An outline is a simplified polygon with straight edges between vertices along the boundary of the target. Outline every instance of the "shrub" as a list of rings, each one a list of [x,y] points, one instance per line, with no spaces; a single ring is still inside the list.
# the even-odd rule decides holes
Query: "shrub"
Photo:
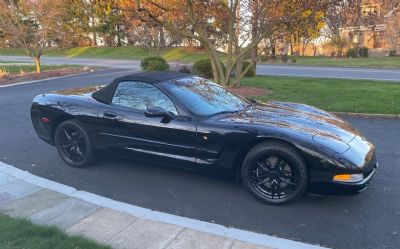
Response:
[[[2,78],[8,75],[9,75],[9,73],[7,69],[5,68],[0,68],[0,78]]]
[[[213,74],[212,67],[210,59],[203,59],[196,61],[193,65],[192,69],[193,73],[205,78],[209,78],[209,79],[213,78]],[[226,71],[224,64],[221,61],[221,65],[223,66],[224,71]]]
[[[287,54],[283,54],[285,55],[282,55],[281,60],[283,63],[287,63],[288,59],[288,55]]]
[[[395,57],[396,55],[396,50],[393,50],[389,51],[389,57]]]
[[[169,65],[168,64],[164,58],[157,56],[153,56],[155,57],[148,57],[141,60],[141,66],[144,71],[165,71],[169,69]]]
[[[363,48],[359,48],[358,51],[358,55],[361,57],[368,57],[369,55],[369,49],[366,47],[361,47]]]
[[[346,56],[350,58],[364,57],[368,57],[369,55],[369,49],[366,47],[363,47],[359,48],[352,48],[347,51]]]
[[[254,77],[256,74],[256,66],[254,65],[246,72],[245,77]],[[243,63],[242,70],[245,70],[250,64],[250,62],[248,61],[244,61]]]
[[[357,58],[358,56],[358,49],[356,48],[352,48],[350,49],[346,52],[346,56],[349,58]]]

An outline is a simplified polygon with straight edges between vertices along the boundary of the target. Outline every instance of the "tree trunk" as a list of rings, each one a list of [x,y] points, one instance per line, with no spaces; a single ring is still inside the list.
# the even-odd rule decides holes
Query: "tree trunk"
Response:
[[[97,35],[96,31],[93,31],[93,35],[92,46],[97,47]]]
[[[274,40],[272,43],[271,41],[271,55],[274,56],[276,55],[276,44]]]
[[[122,46],[121,37],[121,31],[119,23],[116,24],[117,32],[117,47],[121,47]]]
[[[159,42],[159,46],[161,47],[165,47],[166,43],[164,30],[163,27],[160,27],[159,30],[159,35],[160,37]]]
[[[36,73],[39,74],[41,73],[41,69],[40,56],[36,56],[35,55],[34,60],[36,67]]]
[[[252,40],[253,40],[257,37],[258,33],[258,0],[252,0]],[[251,51],[251,60],[255,65],[257,62],[257,46],[255,46]]]
[[[294,55],[293,42],[291,42],[290,45],[290,52],[292,56]]]
[[[240,57],[237,62],[236,66],[235,79],[234,87],[236,87],[240,86],[240,83],[241,77],[240,77],[243,71],[243,64],[244,58],[242,57]]]
[[[92,23],[93,35],[92,46],[97,47],[97,39],[96,22],[94,12],[94,8],[95,7],[91,6],[92,19]]]

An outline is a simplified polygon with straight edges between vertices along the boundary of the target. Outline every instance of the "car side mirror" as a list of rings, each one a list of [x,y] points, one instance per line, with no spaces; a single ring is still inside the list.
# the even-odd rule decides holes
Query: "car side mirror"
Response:
[[[161,117],[163,118],[162,122],[167,122],[174,118],[173,117],[171,113],[168,112],[168,111],[161,107],[149,107],[145,113],[145,116],[148,117]]]
[[[256,100],[249,98],[245,98],[253,104],[256,104],[257,103]]]

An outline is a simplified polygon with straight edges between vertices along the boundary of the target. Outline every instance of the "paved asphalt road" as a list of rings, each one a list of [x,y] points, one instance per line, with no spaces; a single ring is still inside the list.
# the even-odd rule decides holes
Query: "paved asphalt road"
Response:
[[[350,68],[328,67],[296,66],[274,65],[257,65],[257,75],[273,75],[294,76],[305,77],[328,78],[339,78],[360,79],[383,80],[398,82],[400,82],[400,70],[382,69]],[[139,69],[140,65],[139,61],[133,60],[96,59],[76,58],[46,57],[42,57],[42,64],[75,64],[84,65],[101,66],[115,68],[122,68]],[[14,61],[29,62],[33,61],[29,57],[21,56],[0,56],[0,59]]]
[[[110,82],[113,78],[128,73],[122,69],[108,69],[108,70],[72,77],[4,88],[0,88],[0,160],[40,176],[75,187],[80,190],[88,191],[120,201],[164,212],[277,236],[342,249],[400,249],[400,120],[347,118],[377,144],[377,152],[381,167],[367,190],[357,196],[333,196],[317,197],[309,195],[290,205],[277,207],[260,203],[237,183],[184,170],[146,163],[135,159],[129,160],[103,155],[94,166],[84,169],[69,168],[58,156],[56,150],[39,139],[34,132],[30,119],[30,104],[35,95],[54,90]]]

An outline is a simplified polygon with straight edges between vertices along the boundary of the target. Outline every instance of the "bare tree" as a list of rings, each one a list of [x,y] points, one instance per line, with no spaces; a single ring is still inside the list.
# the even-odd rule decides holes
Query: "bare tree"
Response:
[[[45,48],[50,47],[58,40],[63,39],[63,32],[62,15],[64,8],[63,1],[59,0],[51,0],[31,1],[28,0],[24,1],[0,1],[0,7],[2,10],[0,13],[0,24],[3,30],[6,39],[11,41],[19,47],[24,48],[27,55],[29,55],[34,60],[36,67],[36,71],[39,75],[41,71],[40,60]]]
[[[151,26],[148,24],[142,23],[134,26],[129,29],[128,32],[129,37],[133,40],[133,44],[140,46],[148,57],[153,51],[155,47],[156,49],[155,53],[158,55],[162,46],[165,45],[165,39],[164,35],[161,31],[160,27],[156,26]]]

